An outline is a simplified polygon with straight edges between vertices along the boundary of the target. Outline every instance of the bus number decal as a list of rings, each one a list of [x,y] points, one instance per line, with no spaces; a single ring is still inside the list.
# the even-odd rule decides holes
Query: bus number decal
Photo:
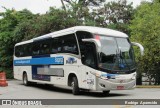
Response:
[[[63,58],[61,57],[56,57],[55,59],[55,63],[63,63]]]

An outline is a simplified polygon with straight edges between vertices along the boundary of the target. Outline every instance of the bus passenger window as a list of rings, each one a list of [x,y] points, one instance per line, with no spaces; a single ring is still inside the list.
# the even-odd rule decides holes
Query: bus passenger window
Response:
[[[51,53],[57,53],[58,52],[57,48],[53,48],[52,46]]]
[[[40,53],[40,44],[36,43],[33,43],[33,47],[32,52],[33,55],[39,55]]]
[[[43,54],[49,54],[50,52],[50,48],[49,44],[44,43],[40,45],[42,46],[39,48],[41,48],[40,53]]]
[[[34,50],[33,53],[33,55],[39,55],[40,51],[38,50]]]
[[[76,38],[74,34],[70,34],[68,35],[62,36],[58,38],[54,38],[52,41],[52,50],[54,47],[54,51],[56,51],[57,49],[58,53],[65,53],[78,54],[78,48]]]
[[[62,46],[63,44],[63,53],[67,53],[78,54],[78,51],[76,39],[74,34],[69,34],[71,35],[67,35],[62,37],[63,42]]]
[[[60,52],[61,50],[61,44],[59,40],[59,38],[53,38],[51,41],[51,53],[55,54],[56,53]]]

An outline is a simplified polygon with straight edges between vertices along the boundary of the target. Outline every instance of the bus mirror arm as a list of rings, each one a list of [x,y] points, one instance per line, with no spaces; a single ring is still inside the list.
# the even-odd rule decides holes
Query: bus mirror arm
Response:
[[[143,56],[144,54],[144,48],[140,43],[132,42],[131,41],[132,45],[137,46],[140,48],[141,55]]]
[[[99,52],[100,54],[101,50],[101,44],[99,40],[95,39],[82,39],[83,42],[93,42],[96,46],[97,52]]]

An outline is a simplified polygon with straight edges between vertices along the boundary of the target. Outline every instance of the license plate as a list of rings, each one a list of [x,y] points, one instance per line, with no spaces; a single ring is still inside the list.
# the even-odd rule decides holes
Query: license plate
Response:
[[[115,79],[115,76],[110,76],[111,79]]]
[[[117,90],[123,90],[124,88],[124,86],[117,86]]]

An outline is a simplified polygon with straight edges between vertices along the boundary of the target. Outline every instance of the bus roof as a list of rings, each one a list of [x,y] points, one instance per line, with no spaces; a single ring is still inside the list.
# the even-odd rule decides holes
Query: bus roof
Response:
[[[98,34],[107,36],[118,37],[126,38],[128,37],[127,34],[126,34],[122,32],[106,28],[97,27],[89,26],[77,26],[69,28],[54,32],[44,35],[37,37],[27,41],[21,42],[16,44],[15,46],[28,43],[32,42],[36,40],[39,40],[47,38],[56,37],[68,34],[75,33],[77,31],[84,31],[89,32],[94,34]]]
[[[110,29],[106,28],[97,27],[89,26],[76,26],[75,29],[77,31],[85,31],[95,34],[99,34],[108,36],[119,37],[128,37],[127,34],[126,34],[122,32]]]

